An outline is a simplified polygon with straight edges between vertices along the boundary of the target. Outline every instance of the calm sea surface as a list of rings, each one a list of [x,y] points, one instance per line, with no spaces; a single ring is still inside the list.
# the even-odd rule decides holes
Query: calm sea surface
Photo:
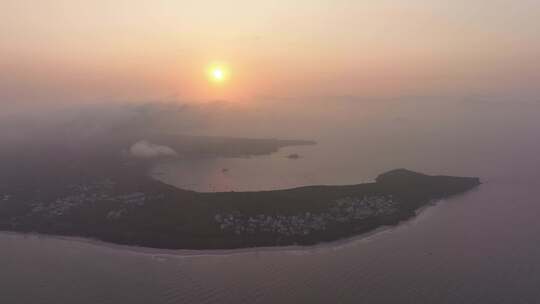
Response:
[[[240,159],[197,159],[157,165],[152,173],[155,177],[180,187],[204,191],[275,189],[311,184],[365,183],[389,168],[404,167],[428,173],[479,176],[485,182],[478,189],[441,202],[424,210],[416,218],[397,227],[366,236],[307,248],[256,249],[245,251],[215,252],[159,252],[47,237],[0,233],[0,303],[295,303],[540,303],[540,142],[538,138],[539,103],[445,102],[422,101],[388,105],[364,110],[363,105],[349,105],[334,109],[333,116],[343,118],[338,121],[323,115],[304,118],[308,127],[295,131],[294,137],[316,139],[320,144],[309,147],[289,147],[273,155]],[[291,152],[303,156],[296,160],[287,159]],[[292,124],[285,115],[282,125]],[[264,133],[264,127],[254,128],[260,134]]]

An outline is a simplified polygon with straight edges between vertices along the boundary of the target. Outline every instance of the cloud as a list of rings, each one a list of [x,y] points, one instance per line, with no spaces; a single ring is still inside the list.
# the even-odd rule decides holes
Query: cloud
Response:
[[[150,158],[167,157],[171,157],[178,156],[177,152],[171,148],[167,146],[154,144],[145,140],[141,140],[131,146],[130,151],[129,149],[131,155],[138,158]]]

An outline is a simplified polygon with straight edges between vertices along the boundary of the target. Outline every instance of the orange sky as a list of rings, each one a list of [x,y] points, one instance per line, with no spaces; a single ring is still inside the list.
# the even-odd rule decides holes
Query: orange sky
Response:
[[[246,101],[267,97],[300,97],[348,95],[377,97],[418,94],[496,94],[506,91],[534,90],[540,78],[540,39],[537,31],[540,26],[540,2],[531,0],[512,2],[500,0],[443,1],[439,0],[324,1],[320,0],[288,1],[150,1],[3,0],[0,6],[0,84],[3,99],[122,99],[175,98],[189,100],[212,100],[216,99]],[[209,64],[216,61],[225,62],[229,67],[231,75],[226,85],[216,86],[208,82],[206,71]]]

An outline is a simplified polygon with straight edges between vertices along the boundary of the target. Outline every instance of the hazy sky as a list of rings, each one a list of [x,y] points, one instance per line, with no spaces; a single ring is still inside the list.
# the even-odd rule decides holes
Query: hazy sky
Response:
[[[62,100],[76,101],[114,99],[176,98],[180,100],[250,100],[345,96],[387,97],[407,95],[517,95],[537,96],[540,77],[540,0],[505,1],[501,0],[382,0],[374,1],[316,0],[230,1],[102,0],[0,0],[0,97],[3,102]],[[205,71],[212,62],[226,62],[231,74],[227,83],[218,87],[208,82]]]

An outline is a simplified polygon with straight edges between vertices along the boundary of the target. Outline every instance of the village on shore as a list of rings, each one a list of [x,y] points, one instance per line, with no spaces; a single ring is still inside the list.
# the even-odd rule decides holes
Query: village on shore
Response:
[[[217,214],[214,218],[216,222],[220,225],[220,229],[225,232],[231,232],[237,235],[263,233],[271,233],[286,236],[304,236],[317,231],[324,231],[330,223],[346,223],[358,220],[362,220],[370,217],[384,215],[389,215],[398,211],[397,203],[390,194],[384,196],[368,196],[360,198],[354,197],[347,197],[336,200],[333,205],[328,211],[320,213],[313,213],[307,212],[296,215],[271,215],[261,214],[254,216],[246,216],[239,212],[227,214]]]

